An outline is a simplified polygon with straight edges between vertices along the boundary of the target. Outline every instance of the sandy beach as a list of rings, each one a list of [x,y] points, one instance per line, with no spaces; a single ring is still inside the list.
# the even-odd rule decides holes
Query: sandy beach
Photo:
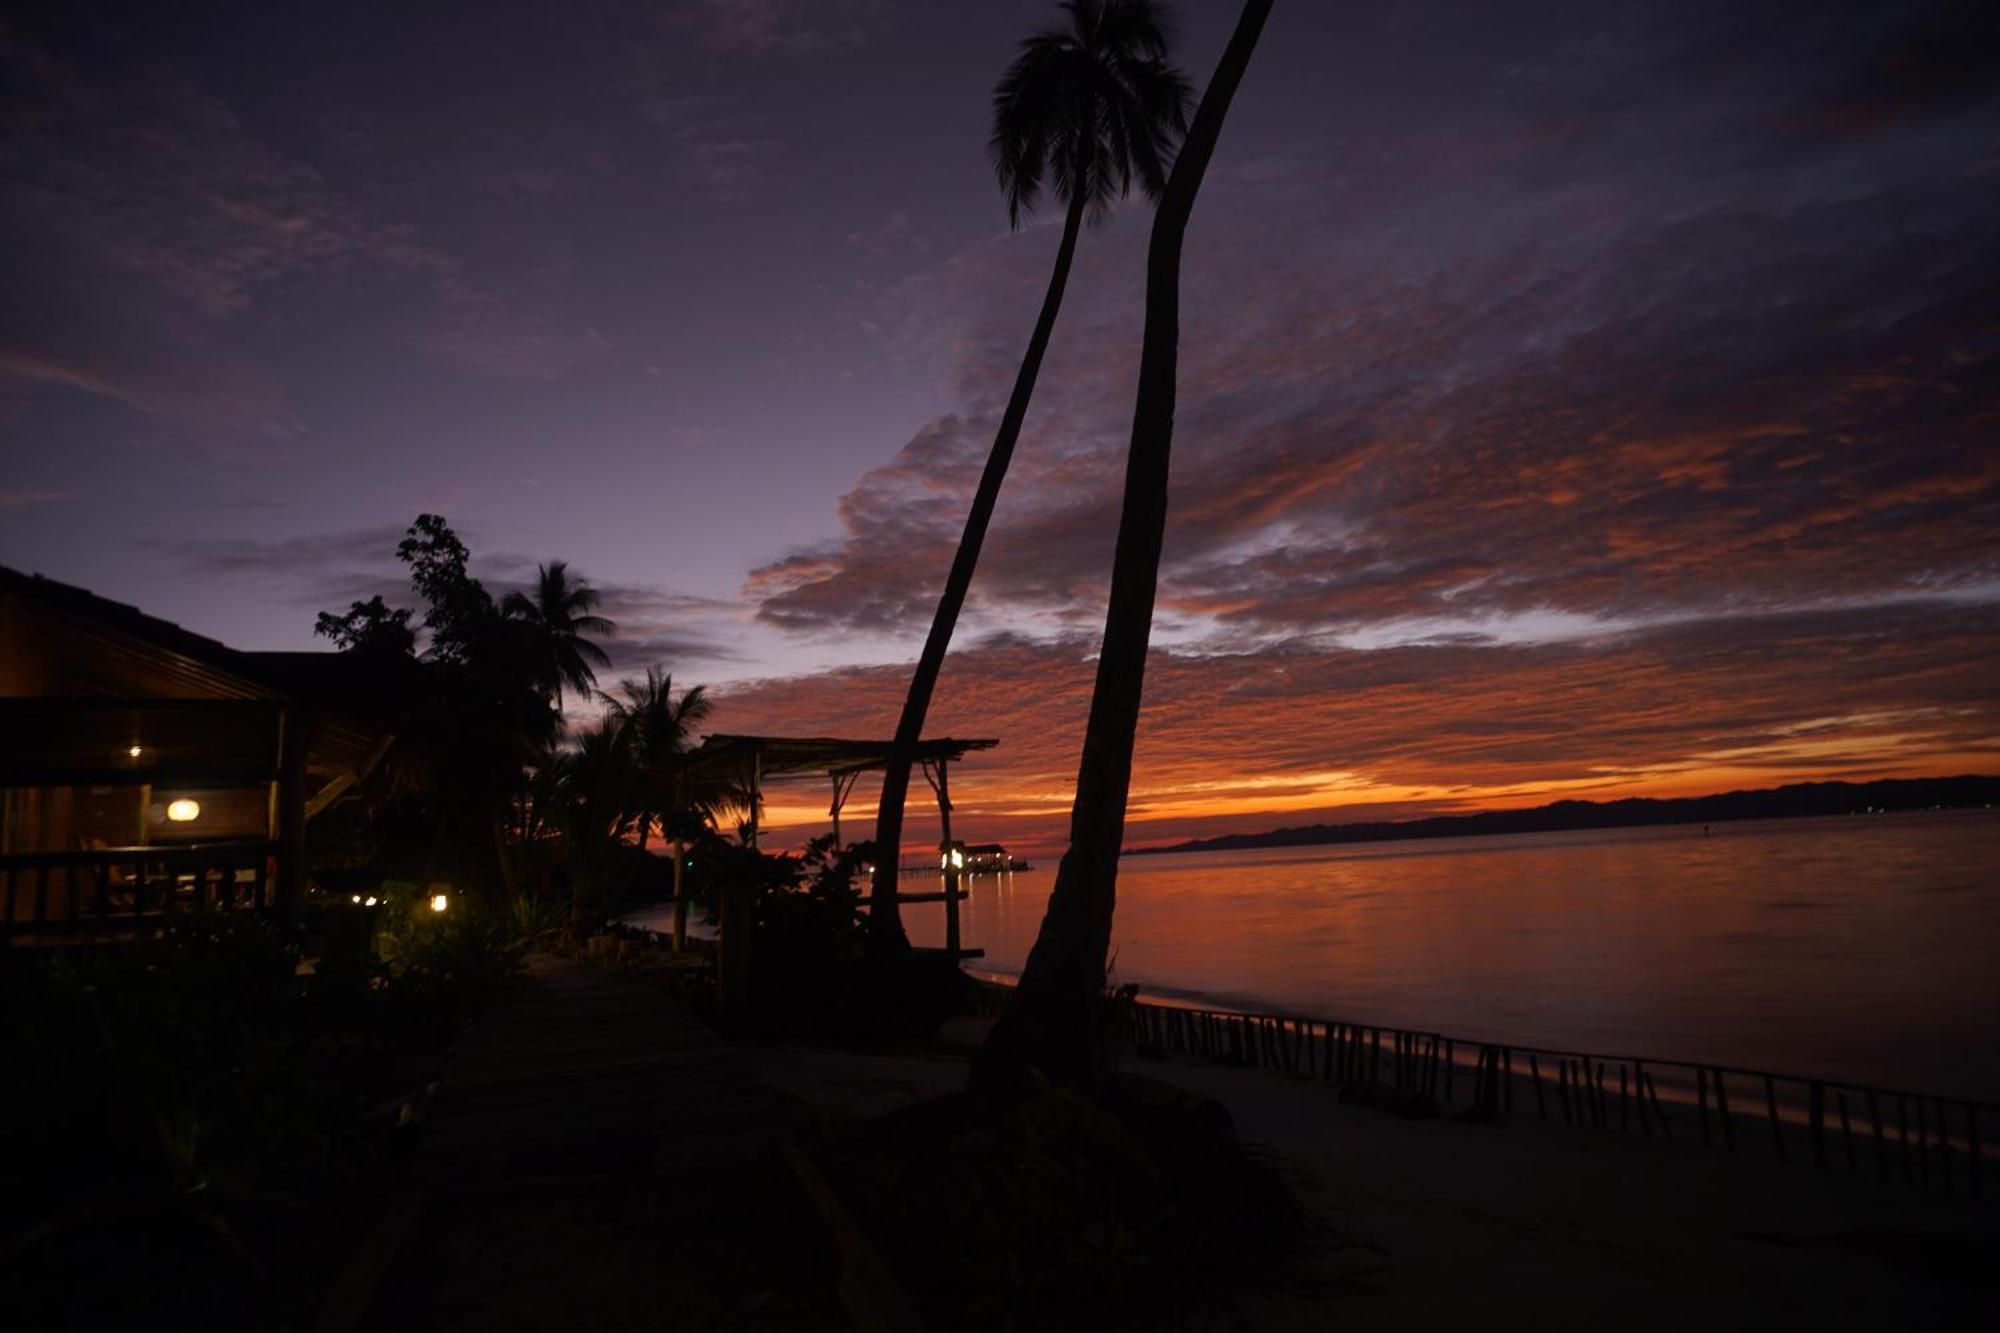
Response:
[[[1315,1274],[1347,1279],[1336,1296],[1305,1300],[1272,1292],[1247,1301],[1244,1311],[1257,1329],[1409,1329],[1528,1314],[1543,1328],[1966,1328],[1997,1308],[2000,1225],[1994,1202],[1891,1182],[1772,1160],[1748,1144],[1733,1158],[1616,1134],[1585,1134],[1519,1116],[1505,1127],[1404,1119],[1340,1102],[1333,1088],[1260,1071],[1179,1062],[1127,1060],[1125,1068],[1169,1081],[1227,1105],[1243,1138],[1279,1153],[1309,1204],[1352,1245],[1315,1258]],[[866,1116],[959,1086],[985,1024],[968,1019],[949,1025],[935,1045],[894,1055],[864,1055],[798,1047],[758,1047],[753,1061],[771,1085],[833,1116]]]

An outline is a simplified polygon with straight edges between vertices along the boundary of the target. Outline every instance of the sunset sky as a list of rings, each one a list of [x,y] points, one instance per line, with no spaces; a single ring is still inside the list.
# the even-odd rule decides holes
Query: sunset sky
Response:
[[[1129,841],[1589,796],[1683,794],[1796,780],[2000,771],[2000,31],[1994,4],[1279,3],[1226,128],[1189,236],[1172,504]],[[418,511],[445,513],[496,584],[563,557],[605,591],[621,671],[656,663],[716,689],[720,730],[887,736],[1052,261],[1059,215],[1011,232],[985,149],[989,91],[1019,39],[1057,16],[1048,0],[568,0],[539,4],[30,4],[0,20],[0,563],[76,583],[246,648],[310,648],[314,613],[378,591],[403,599],[392,551]],[[930,729],[1002,741],[953,775],[961,832],[1047,852],[1061,841],[1099,634],[1133,389],[1148,208],[1136,199],[1087,236]],[[1199,86],[1227,36],[1234,5],[1187,0],[1178,52]],[[824,790],[774,789],[776,824],[824,818]]]

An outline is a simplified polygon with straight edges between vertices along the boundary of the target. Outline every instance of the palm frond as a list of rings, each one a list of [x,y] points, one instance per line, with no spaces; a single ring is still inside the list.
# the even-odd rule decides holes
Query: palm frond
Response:
[[[1136,182],[1147,197],[1156,197],[1165,182],[1180,136],[1185,133],[1194,98],[1190,82],[1166,61],[1172,32],[1164,6],[1149,0],[1069,0],[1067,26],[1045,30],[1027,38],[995,88],[989,146],[1012,226],[1018,227],[1048,189],[1067,206],[1081,201],[1092,221],[1102,220]]]

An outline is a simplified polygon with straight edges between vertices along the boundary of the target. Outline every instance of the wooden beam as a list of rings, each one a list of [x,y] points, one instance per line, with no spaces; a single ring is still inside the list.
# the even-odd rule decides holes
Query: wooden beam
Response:
[[[278,837],[276,851],[275,905],[280,923],[287,928],[296,923],[305,888],[306,758],[318,720],[310,710],[291,705],[280,716],[280,761],[278,779]]]

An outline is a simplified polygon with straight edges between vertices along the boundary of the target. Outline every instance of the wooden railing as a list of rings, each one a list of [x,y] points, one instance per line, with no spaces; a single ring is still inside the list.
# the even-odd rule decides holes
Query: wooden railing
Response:
[[[273,845],[263,839],[173,846],[104,848],[73,852],[0,855],[0,883],[4,883],[4,913],[0,913],[0,942],[79,942],[144,933],[176,914],[205,909],[262,911],[272,906],[271,863]]]
[[[1582,1133],[1620,1133],[1727,1154],[1737,1154],[1739,1138],[1762,1141],[1781,1163],[1807,1158],[1816,1166],[1952,1192],[1962,1184],[1975,1198],[1984,1196],[1982,1128],[2000,1123],[2000,1104],[1724,1065],[1579,1052],[1448,1036],[1437,1032],[1278,1014],[1225,1011],[1118,997],[1107,1005],[1111,1038],[1145,1058],[1187,1058],[1263,1069],[1336,1086],[1344,1101],[1358,1101],[1410,1116],[1440,1115],[1502,1125],[1519,1111]],[[1012,987],[988,980],[981,985],[982,1007],[997,1014]]]

